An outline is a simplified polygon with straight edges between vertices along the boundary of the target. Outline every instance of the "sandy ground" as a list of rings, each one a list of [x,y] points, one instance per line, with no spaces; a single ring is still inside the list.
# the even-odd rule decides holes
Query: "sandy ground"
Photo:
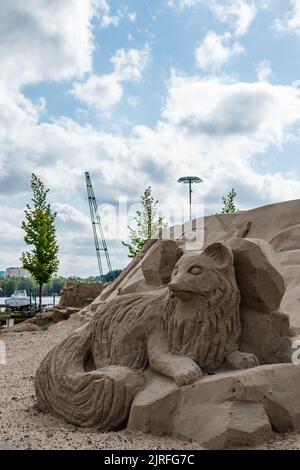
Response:
[[[0,339],[6,343],[7,361],[6,365],[0,365],[0,450],[29,449],[116,449],[122,450],[139,449],[155,450],[164,449],[197,450],[202,449],[196,444],[190,444],[168,438],[158,438],[138,433],[133,433],[125,430],[120,432],[101,433],[94,429],[79,429],[49,414],[45,415],[39,412],[35,406],[34,376],[41,360],[50,349],[78,326],[75,320],[70,320],[51,327],[48,331],[19,333],[9,333],[1,335]],[[300,433],[291,433],[283,435],[275,435],[274,440],[259,447],[259,449],[300,449]]]

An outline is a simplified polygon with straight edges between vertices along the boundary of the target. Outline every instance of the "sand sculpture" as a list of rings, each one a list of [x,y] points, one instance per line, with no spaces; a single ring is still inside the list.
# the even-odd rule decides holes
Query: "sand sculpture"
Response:
[[[230,216],[215,216],[207,219],[204,251],[185,251],[184,234],[181,240],[152,240],[137,259],[133,261],[120,277],[80,314],[85,324],[45,357],[36,375],[36,391],[39,408],[44,411],[52,411],[72,423],[81,426],[94,426],[102,430],[114,430],[126,426],[130,429],[194,440],[207,447],[216,448],[241,445],[255,445],[271,437],[273,430],[282,431],[300,427],[299,366],[291,363],[297,328],[290,326],[291,317],[279,309],[289,284],[282,261],[272,246],[278,246],[282,231],[289,233],[289,228],[283,226],[276,237],[269,226],[266,231],[272,242],[249,235],[263,232],[254,228],[253,223],[260,217],[250,212]]]
[[[43,322],[46,316],[50,322],[57,323],[61,321],[66,320],[73,314],[79,311],[84,307],[88,306],[94,299],[98,297],[105,288],[107,284],[99,283],[78,282],[75,278],[69,278],[62,290],[59,304],[52,309],[47,315],[37,318],[37,322]]]
[[[201,377],[203,371],[214,371],[226,361],[231,366],[242,361],[246,368],[259,364],[253,354],[238,354],[240,330],[239,308],[240,296],[235,277],[232,250],[219,242],[211,245],[201,254],[183,256],[176,265],[166,293],[165,289],[143,294],[129,294],[101,305],[94,317],[83,329],[74,333],[69,339],[52,351],[42,364],[37,375],[37,393],[40,406],[48,407],[75,424],[94,426],[104,430],[116,429],[127,420],[132,399],[145,382],[142,372],[150,366],[155,371],[173,379],[178,386],[188,385]],[[60,400],[56,399],[59,390]]]
[[[82,308],[90,304],[95,298],[99,296],[101,292],[105,289],[106,286],[107,285],[99,282],[95,283],[90,282],[79,282],[73,278],[69,278],[62,290],[60,300],[58,307],[61,309],[68,308]]]

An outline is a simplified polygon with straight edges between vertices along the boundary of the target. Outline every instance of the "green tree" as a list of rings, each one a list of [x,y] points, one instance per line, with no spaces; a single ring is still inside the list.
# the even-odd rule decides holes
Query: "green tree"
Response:
[[[33,173],[31,177],[31,187],[33,194],[32,200],[33,204],[33,208],[28,205],[25,211],[25,219],[22,223],[21,227],[25,232],[24,240],[27,245],[33,246],[32,252],[24,252],[20,258],[24,268],[28,270],[39,286],[39,308],[41,311],[42,305],[42,290],[43,284],[48,283],[51,278],[58,270],[59,265],[58,256],[59,247],[57,241],[55,223],[56,213],[51,211],[50,205],[47,201],[47,194],[49,190],[45,188],[43,182]]]
[[[110,283],[112,282],[121,274],[122,270],[112,270],[104,275],[100,276],[100,282],[105,283]]]
[[[223,204],[222,212],[223,214],[228,213],[233,213],[237,212],[237,209],[234,202],[236,195],[234,188],[233,187],[232,189],[227,196],[222,198],[223,202],[224,206]]]
[[[8,296],[11,296],[18,288],[18,280],[15,278],[9,278],[7,284]]]
[[[133,258],[140,253],[146,243],[153,235],[156,231],[167,226],[162,217],[156,217],[157,211],[158,201],[154,199],[151,193],[151,186],[145,189],[144,193],[141,197],[141,203],[142,209],[136,212],[135,220],[136,222],[136,228],[135,230],[129,227],[131,243],[121,242],[129,249],[128,257]]]

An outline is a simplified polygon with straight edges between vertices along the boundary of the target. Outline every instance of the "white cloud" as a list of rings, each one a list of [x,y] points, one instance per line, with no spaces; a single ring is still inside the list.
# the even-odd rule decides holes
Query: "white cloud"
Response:
[[[45,0],[28,0],[24,1],[14,0],[1,0],[0,56],[1,79],[11,86],[19,86],[30,83],[35,83],[42,80],[58,80],[69,79],[76,76],[80,76],[91,69],[93,49],[93,39],[91,23],[93,16],[97,14],[101,5],[100,0],[70,0],[66,1],[56,0],[49,1]]]
[[[150,155],[153,166],[152,178],[162,173],[162,162],[167,170],[165,185],[167,189],[161,198],[171,207],[175,200],[179,204],[181,193],[175,184],[176,178],[190,172],[204,178],[204,182],[198,190],[200,200],[206,202],[206,206],[215,212],[217,202],[232,186],[236,187],[238,194],[243,194],[244,207],[253,207],[258,201],[266,203],[297,198],[300,190],[300,182],[294,174],[275,173],[260,174],[252,168],[253,159],[263,156],[273,144],[279,148],[292,137],[296,125],[300,120],[300,92],[289,86],[276,86],[265,83],[226,82],[214,79],[200,79],[196,77],[180,76],[174,74],[169,84],[169,96],[162,116],[165,121],[160,121],[153,130],[139,125],[135,130],[135,142],[131,151],[141,163]]]
[[[202,2],[204,0],[167,0],[167,2],[169,6],[181,9],[181,10],[187,7],[190,7]]]
[[[129,12],[127,15],[128,20],[133,23],[134,22],[135,22],[137,17],[137,13],[135,12]]]
[[[217,79],[201,80],[195,77],[176,77],[172,79],[169,93],[169,97],[164,112],[164,116],[168,121],[177,127],[192,133],[212,136],[239,136],[250,140],[256,143],[281,145],[287,136],[287,132],[300,118],[300,92],[292,86],[273,86],[265,82],[254,83],[232,82],[227,83]]]
[[[140,105],[141,101],[139,97],[137,96],[128,96],[127,99],[127,101],[131,107],[136,108]]]
[[[208,32],[201,45],[195,50],[196,60],[197,66],[202,69],[210,68],[214,70],[218,69],[229,60],[232,56],[240,54],[244,52],[244,48],[237,42],[235,42],[230,46],[231,36],[230,32],[223,35],[218,35],[214,32],[210,31],[212,32]]]
[[[225,2],[213,1],[211,3],[211,8],[214,13],[219,20],[223,22],[232,26],[237,36],[246,34],[252,22],[255,17],[257,11],[257,7],[255,2],[251,0],[230,0]]]
[[[118,26],[123,16],[120,10],[119,9],[116,15],[112,15],[111,13],[110,6],[108,0],[99,0],[100,14],[100,20],[101,18],[100,24],[102,28],[106,28],[112,26]]]
[[[112,58],[111,61],[114,67],[114,71],[116,75],[120,81],[126,80],[133,81],[139,81],[142,77],[142,73],[146,66],[149,60],[149,56],[150,50],[148,44],[142,49],[131,49],[127,51],[123,49],[119,49],[116,53]]]
[[[260,9],[268,8],[269,4],[269,0],[168,0],[168,5],[181,11],[186,8],[198,6],[209,8],[214,14],[219,21],[225,23],[231,27],[236,35],[239,36],[246,34],[258,11]]]
[[[47,80],[53,80],[57,81],[81,77],[87,72],[91,72],[94,47],[94,42],[92,26],[92,19],[99,16],[101,27],[117,26],[122,18],[126,17],[131,22],[135,21],[136,16],[135,12],[128,12],[127,8],[119,9],[116,15],[112,15],[108,0],[70,0],[66,1],[56,0],[27,0],[23,2],[18,0],[1,0],[0,55],[1,80],[6,82],[11,87],[20,88],[21,86]]]
[[[102,111],[107,110],[119,103],[123,95],[123,89],[114,73],[109,75],[98,76],[92,75],[83,83],[75,83],[72,92],[73,96],[90,106]]]
[[[266,60],[264,60],[259,63],[257,67],[257,77],[258,81],[267,81],[267,80],[272,74],[272,69],[270,61]]]
[[[131,49],[127,51],[123,49],[118,50],[111,60],[114,70],[111,74],[99,76],[93,75],[89,76],[85,82],[81,82],[75,83],[72,90],[72,94],[79,100],[87,104],[88,106],[93,107],[100,111],[106,111],[120,102],[123,96],[123,81],[140,81],[142,78],[142,74],[148,62],[150,49],[147,45],[142,49]]]
[[[279,31],[284,31],[292,33],[297,33],[295,34],[300,35],[300,4],[299,0],[290,0],[291,10],[291,11],[287,13],[286,17],[284,20],[280,19],[275,20],[275,25]]]
[[[164,177],[168,181],[176,180],[176,175],[192,168],[199,173],[205,172],[208,178],[208,169],[212,167],[212,173],[209,177],[211,188],[216,187],[215,172],[219,173],[220,161],[228,181],[232,176],[231,165],[234,160],[236,166],[240,166],[246,175],[245,163],[249,157],[257,153],[264,153],[270,145],[283,145],[300,118],[300,91],[290,86],[277,86],[266,83],[225,82],[215,79],[202,80],[196,77],[182,77],[174,75],[169,84],[168,98],[161,119],[153,129],[145,126],[137,126],[130,137],[115,136],[97,131],[90,126],[82,126],[69,119],[62,119],[52,123],[39,123],[38,108],[19,94],[6,94],[6,101],[1,101],[6,112],[0,114],[0,163],[2,167],[0,187],[2,198],[13,187],[15,193],[27,191],[30,172],[33,168],[45,179],[58,199],[67,198],[65,205],[73,200],[79,188],[84,188],[84,170],[90,169],[102,176],[103,194],[112,199],[120,194],[139,194],[150,178],[155,182]],[[166,198],[174,197],[172,188],[168,186]],[[208,154],[205,159],[198,158],[203,152]],[[148,167],[147,171],[143,170],[142,163]],[[226,186],[222,183],[221,190]]]
[[[96,0],[98,3],[99,12],[100,20],[100,27],[105,28],[112,26],[119,26],[120,22],[124,19],[126,19],[131,22],[135,22],[136,18],[136,12],[128,11],[128,6],[123,6],[116,11],[116,14],[112,14],[110,6],[108,0]]]

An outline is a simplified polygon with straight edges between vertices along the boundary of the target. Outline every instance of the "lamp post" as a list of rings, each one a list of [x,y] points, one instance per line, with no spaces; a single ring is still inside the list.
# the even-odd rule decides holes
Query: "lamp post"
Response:
[[[192,220],[192,184],[195,183],[200,183],[204,181],[200,178],[195,176],[187,176],[179,178],[177,182],[180,183],[188,184],[189,186],[189,219]]]

